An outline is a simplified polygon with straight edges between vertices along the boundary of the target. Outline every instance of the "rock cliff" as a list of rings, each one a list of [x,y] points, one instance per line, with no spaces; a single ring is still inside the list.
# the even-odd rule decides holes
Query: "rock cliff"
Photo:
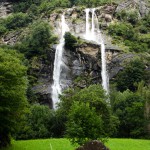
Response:
[[[100,45],[93,42],[84,41],[84,43],[80,44],[76,47],[75,51],[69,50],[71,49],[66,49],[64,53],[63,59],[65,66],[63,66],[61,73],[61,81],[63,86],[62,89],[65,89],[69,87],[78,86],[83,88],[89,84],[97,83],[101,83],[101,60]],[[42,60],[36,59],[38,60],[31,60],[33,64],[36,62],[37,66],[36,68],[31,66],[30,70],[30,74],[34,74],[37,79],[37,84],[32,88],[37,95],[40,103],[45,103],[52,107],[51,94],[51,86],[53,82],[52,80],[53,72],[53,68],[55,53],[55,45],[49,50],[51,51],[46,52],[46,60],[42,59]],[[60,17],[63,11],[65,14],[65,18],[68,25],[72,34],[78,37],[83,38],[86,29],[85,24],[85,8],[81,7],[74,7],[67,9],[62,9],[58,11],[56,10],[49,16],[45,16],[43,19],[49,22],[52,27],[53,27],[55,35],[59,36],[59,30],[58,32],[59,27]],[[145,16],[149,12],[149,8],[144,1],[134,0],[126,1],[118,5],[108,5],[97,7],[95,11],[99,22],[98,26],[103,29],[115,20],[114,15],[115,13],[125,9],[126,10],[131,8],[137,9],[141,17]],[[102,32],[105,38],[106,51],[107,67],[109,75],[110,80],[114,78],[119,71],[123,69],[123,64],[128,58],[128,60],[132,59],[135,55],[130,53],[130,54],[123,53],[123,50],[120,48],[111,44],[111,38],[105,35],[105,32]],[[19,38],[23,33],[23,31],[13,31],[6,35],[2,38],[2,42],[9,45],[14,45],[18,40],[19,42]],[[11,3],[5,2],[0,2],[0,17],[5,17],[9,15],[12,11],[11,7]],[[81,77],[83,80],[76,82],[78,77]]]

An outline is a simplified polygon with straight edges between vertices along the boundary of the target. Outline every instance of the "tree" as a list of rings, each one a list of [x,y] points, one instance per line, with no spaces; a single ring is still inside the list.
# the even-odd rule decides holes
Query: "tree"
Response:
[[[23,59],[22,55],[18,54],[16,51],[12,50],[4,49],[0,48],[0,147],[8,145],[10,142],[10,136],[16,129],[20,119],[25,111],[25,110],[27,103],[26,95],[27,83],[27,78],[26,74],[27,68],[24,66],[22,61]]]
[[[66,130],[63,124],[65,124],[66,121],[67,123],[69,113],[67,112],[70,112],[72,107],[73,107],[74,102],[79,102],[79,104],[84,103],[89,105],[90,109],[94,108],[97,115],[102,119],[104,128],[102,128],[104,132],[103,131],[103,135],[104,137],[112,135],[114,131],[116,126],[115,123],[112,122],[114,118],[112,117],[109,104],[106,102],[107,98],[104,91],[101,86],[102,85],[92,85],[88,87],[83,89],[73,90],[74,89],[66,91],[66,93],[60,97],[61,101],[59,104],[58,110],[56,111],[62,112],[58,114],[61,114],[63,119],[62,128],[63,127],[62,129]]]
[[[145,77],[146,74],[144,62],[139,59],[138,58],[133,60],[126,66],[125,66],[124,70],[120,72],[117,76],[116,80],[117,84],[117,88],[119,91],[123,91],[128,89],[132,91],[135,91],[137,87],[136,87],[135,83],[137,83],[143,80],[146,80]]]
[[[50,26],[48,23],[41,21],[37,21],[39,22],[35,22],[30,28],[31,28],[30,30],[31,32],[22,40],[22,44],[21,45],[17,45],[16,49],[17,48],[18,48],[20,52],[24,53],[27,58],[30,58],[34,56],[44,55],[45,54],[48,49],[49,51],[49,45],[53,43],[54,44],[56,40],[56,37],[52,36],[52,34]]]
[[[46,138],[50,137],[52,133],[51,134],[50,128],[51,120],[53,117],[53,111],[47,106],[42,105],[38,104],[33,104],[35,105],[31,105],[29,113],[25,116],[24,121],[20,127],[19,131],[16,135],[16,138],[19,139],[29,139],[42,138]]]
[[[5,22],[7,29],[17,29],[18,28],[27,26],[30,21],[31,23],[31,19],[27,14],[23,13],[16,13],[18,14],[10,15],[5,21]]]
[[[78,42],[76,37],[71,34],[70,32],[66,32],[64,37],[65,39],[65,47],[73,51],[74,49],[75,51],[75,46],[76,46]]]
[[[118,135],[119,137],[123,137],[140,138],[145,136],[146,134],[144,129],[146,124],[145,125],[146,121],[144,115],[145,105],[145,101],[141,95],[134,93],[128,90],[122,93],[120,92],[116,93],[115,100],[113,105],[113,109],[114,113],[118,116],[120,123],[118,131]]]
[[[74,103],[71,107],[68,117],[66,133],[67,133],[67,137],[72,140],[70,141],[73,143],[77,143],[80,145],[85,143],[88,141],[92,140],[96,140],[102,138],[103,132],[103,121],[101,117],[96,113],[95,108],[91,107],[93,108],[90,107],[89,103],[78,102],[74,102]]]

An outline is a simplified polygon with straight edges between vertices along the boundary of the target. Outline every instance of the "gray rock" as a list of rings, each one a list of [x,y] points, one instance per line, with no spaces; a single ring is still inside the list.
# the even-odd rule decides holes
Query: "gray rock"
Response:
[[[12,13],[12,4],[11,3],[6,1],[2,1],[1,3],[0,1],[0,18],[5,18]]]
[[[114,58],[113,57],[109,65],[108,64],[109,76],[110,79],[116,78],[115,77],[119,72],[120,71],[124,69],[124,64],[125,64],[134,58],[136,55],[131,53],[127,54],[125,53],[120,54],[116,55]]]
[[[116,12],[119,12],[123,10],[127,10],[125,11],[132,9],[136,9],[139,13],[141,17],[144,17],[146,14],[147,16],[150,10],[150,8],[147,2],[143,0],[127,0],[119,4],[117,8],[116,7]]]

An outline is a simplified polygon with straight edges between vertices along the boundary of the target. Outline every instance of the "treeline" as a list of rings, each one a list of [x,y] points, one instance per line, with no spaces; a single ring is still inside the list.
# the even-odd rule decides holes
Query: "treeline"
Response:
[[[113,2],[110,0],[52,0],[54,1],[48,0],[26,0],[28,1],[22,0],[19,0],[14,2],[18,2],[14,5],[14,12],[26,12],[28,8],[29,10],[32,9],[36,9],[40,12],[38,13],[48,13],[48,14],[52,11],[59,8],[68,8],[74,6],[78,6],[91,7],[95,7],[103,4],[107,4]]]

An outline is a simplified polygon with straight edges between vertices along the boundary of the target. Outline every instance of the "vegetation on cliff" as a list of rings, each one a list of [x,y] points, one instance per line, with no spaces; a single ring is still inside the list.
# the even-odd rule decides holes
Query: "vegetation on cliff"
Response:
[[[122,44],[128,54],[129,51],[138,56],[132,60],[128,60],[122,64],[122,68],[116,76],[110,83],[110,96],[106,96],[105,92],[100,85],[91,85],[91,77],[84,75],[88,72],[76,77],[72,87],[64,92],[60,97],[60,102],[56,111],[52,110],[47,106],[41,105],[39,102],[40,97],[35,93],[34,85],[41,84],[38,79],[42,82],[45,78],[45,73],[53,65],[53,50],[58,41],[58,39],[49,23],[49,16],[58,12],[62,13],[62,9],[74,6],[85,7],[93,7],[110,4],[116,6],[120,1],[116,2],[112,0],[57,0],[53,1],[47,0],[26,0],[13,0],[13,10],[12,14],[5,18],[0,18],[0,106],[0,147],[10,144],[11,137],[18,139],[33,139],[38,138],[61,137],[65,136],[71,139],[74,143],[82,144],[91,139],[102,139],[108,137],[146,138],[149,138],[147,126],[150,122],[150,76],[150,66],[149,62],[150,48],[150,16],[139,17],[138,11],[128,11],[112,12],[113,21],[103,29],[106,34],[112,37],[112,44]],[[80,38],[72,35],[68,31],[65,35],[65,47],[75,54],[77,48],[82,42]],[[87,80],[88,84],[84,89],[82,85],[79,87],[77,83]],[[45,71],[42,75],[41,71],[43,67]],[[103,22],[99,22],[100,27]],[[78,9],[77,13],[81,13]],[[45,68],[46,64],[49,68]],[[106,102],[110,99],[110,103]],[[78,22],[79,19],[73,22]]]

